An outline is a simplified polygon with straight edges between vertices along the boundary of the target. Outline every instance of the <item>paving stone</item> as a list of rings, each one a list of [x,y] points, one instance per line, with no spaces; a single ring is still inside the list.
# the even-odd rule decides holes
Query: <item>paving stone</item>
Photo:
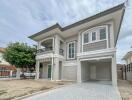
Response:
[[[108,85],[96,83],[79,83],[81,84],[76,84],[64,87],[49,91],[50,92],[42,93],[22,100],[121,100],[119,95],[115,89],[114,89],[112,85]]]

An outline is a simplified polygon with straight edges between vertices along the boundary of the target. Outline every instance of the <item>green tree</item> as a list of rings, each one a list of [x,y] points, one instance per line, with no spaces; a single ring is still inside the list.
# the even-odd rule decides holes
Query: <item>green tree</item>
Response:
[[[11,64],[16,66],[17,70],[17,78],[20,78],[20,70],[21,68],[23,73],[23,68],[27,68],[28,67],[30,69],[35,66],[35,56],[36,48],[34,47],[29,46],[25,43],[21,43],[18,42],[14,43],[9,43],[8,47],[7,47],[5,52],[4,55],[5,60],[7,61]]]

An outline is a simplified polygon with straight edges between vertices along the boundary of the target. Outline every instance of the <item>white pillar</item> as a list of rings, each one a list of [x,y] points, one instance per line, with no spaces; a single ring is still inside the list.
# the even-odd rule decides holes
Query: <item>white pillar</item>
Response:
[[[35,65],[36,69],[36,74],[35,78],[36,80],[39,79],[39,65],[40,65],[39,61],[36,61],[36,67]]]
[[[59,59],[58,58],[54,58],[54,80],[59,80]]]
[[[10,70],[10,77],[12,77],[12,72],[14,71]]]
[[[114,53],[114,56],[112,58],[112,85],[115,87],[117,87],[117,72],[116,59],[116,55]]]
[[[51,61],[51,80],[53,80],[53,69],[54,71],[53,67],[54,69],[54,64],[53,60],[54,58],[52,56]]]
[[[55,36],[54,40],[55,38],[54,48],[55,54],[59,54],[60,45],[60,41],[58,35],[55,35]]]
[[[77,53],[80,53],[81,49],[81,34],[79,32],[78,37],[78,41],[77,48],[78,46]]]
[[[16,77],[18,79],[20,79],[20,75],[21,69],[19,68],[17,68]]]
[[[77,63],[78,67],[77,65],[77,82],[80,83],[82,82],[81,77],[81,63],[79,59],[77,61],[78,65]]]

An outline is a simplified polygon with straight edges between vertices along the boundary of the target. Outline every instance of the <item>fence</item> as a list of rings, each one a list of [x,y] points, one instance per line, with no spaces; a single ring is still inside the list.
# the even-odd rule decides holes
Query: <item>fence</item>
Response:
[[[16,77],[16,71],[12,70],[9,70],[4,67],[0,67],[0,78],[11,78]]]

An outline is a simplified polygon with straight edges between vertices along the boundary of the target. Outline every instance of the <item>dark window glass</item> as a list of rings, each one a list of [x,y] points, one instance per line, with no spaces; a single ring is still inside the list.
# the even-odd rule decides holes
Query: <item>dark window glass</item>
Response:
[[[89,34],[87,33],[88,34],[84,34],[84,43],[88,43],[89,41]]]
[[[106,39],[106,28],[102,28],[101,30],[100,28],[100,40],[105,39]]]
[[[69,51],[68,49],[69,53],[68,57],[71,58],[75,58],[75,43],[73,42],[71,43],[69,43]]]
[[[92,32],[92,41],[95,41],[96,39],[96,32]]]

